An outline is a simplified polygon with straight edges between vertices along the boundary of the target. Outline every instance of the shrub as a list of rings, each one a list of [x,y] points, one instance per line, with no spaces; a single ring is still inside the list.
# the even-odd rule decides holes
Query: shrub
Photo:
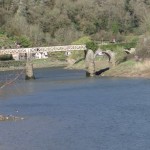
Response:
[[[98,48],[99,47],[98,44],[93,41],[88,42],[86,44],[86,48],[89,49],[93,50],[95,52]]]
[[[73,44],[77,45],[80,44],[85,44],[89,42],[91,42],[91,38],[89,36],[85,36],[80,38],[79,39],[72,43]]]
[[[17,37],[16,39],[19,44],[23,47],[30,47],[31,46],[31,42],[29,38],[24,36],[20,36],[22,37]]]
[[[13,60],[12,54],[6,54],[4,55],[0,55],[0,60],[3,61],[9,60]]]
[[[5,32],[0,28],[0,35],[4,35]]]

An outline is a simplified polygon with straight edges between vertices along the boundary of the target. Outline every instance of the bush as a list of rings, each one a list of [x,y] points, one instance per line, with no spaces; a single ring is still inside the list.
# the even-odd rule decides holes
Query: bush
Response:
[[[5,32],[1,29],[0,30],[0,35],[4,35]]]
[[[86,48],[89,49],[93,50],[95,52],[98,48],[99,47],[98,44],[93,41],[88,42],[86,44]]]
[[[85,43],[91,42],[91,38],[89,36],[85,36],[78,39],[78,40],[72,43],[73,44],[77,45],[79,44],[83,45],[81,44],[87,44]]]
[[[17,41],[21,46],[27,48],[25,47],[30,47],[31,46],[31,42],[29,38],[24,36],[20,36],[22,37],[17,37],[16,39]]]
[[[6,54],[4,55],[0,55],[0,60],[3,61],[9,60],[13,60],[12,54]]]

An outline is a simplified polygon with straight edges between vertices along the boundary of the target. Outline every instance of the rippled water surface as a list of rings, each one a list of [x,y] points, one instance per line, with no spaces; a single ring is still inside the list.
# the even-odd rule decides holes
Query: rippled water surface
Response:
[[[44,69],[36,70],[35,74],[37,78],[35,81],[20,81],[1,90],[0,97],[0,114],[15,115],[24,117],[25,119],[21,121],[11,122],[0,122],[0,150],[150,150],[150,80],[144,79],[111,78],[85,78],[85,71],[64,70],[60,68],[52,68],[50,69]]]

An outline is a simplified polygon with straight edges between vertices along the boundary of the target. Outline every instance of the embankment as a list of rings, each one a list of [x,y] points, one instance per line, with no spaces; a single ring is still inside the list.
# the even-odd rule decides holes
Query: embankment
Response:
[[[96,71],[98,71],[109,67],[109,70],[106,71],[100,74],[100,76],[104,76],[117,77],[129,77],[133,78],[131,77],[140,78],[138,77],[146,78],[150,78],[150,60],[148,60],[141,62],[137,62],[134,60],[128,60],[113,67],[109,65],[109,64],[102,61],[96,62]],[[72,69],[81,69],[85,70],[85,65],[84,61],[80,62],[78,64],[74,64],[71,68]]]

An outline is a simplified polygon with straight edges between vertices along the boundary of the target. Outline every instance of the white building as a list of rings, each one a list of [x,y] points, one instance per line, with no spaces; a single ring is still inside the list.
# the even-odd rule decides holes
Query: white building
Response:
[[[35,59],[44,59],[48,58],[48,53],[46,52],[37,52],[35,55]]]

